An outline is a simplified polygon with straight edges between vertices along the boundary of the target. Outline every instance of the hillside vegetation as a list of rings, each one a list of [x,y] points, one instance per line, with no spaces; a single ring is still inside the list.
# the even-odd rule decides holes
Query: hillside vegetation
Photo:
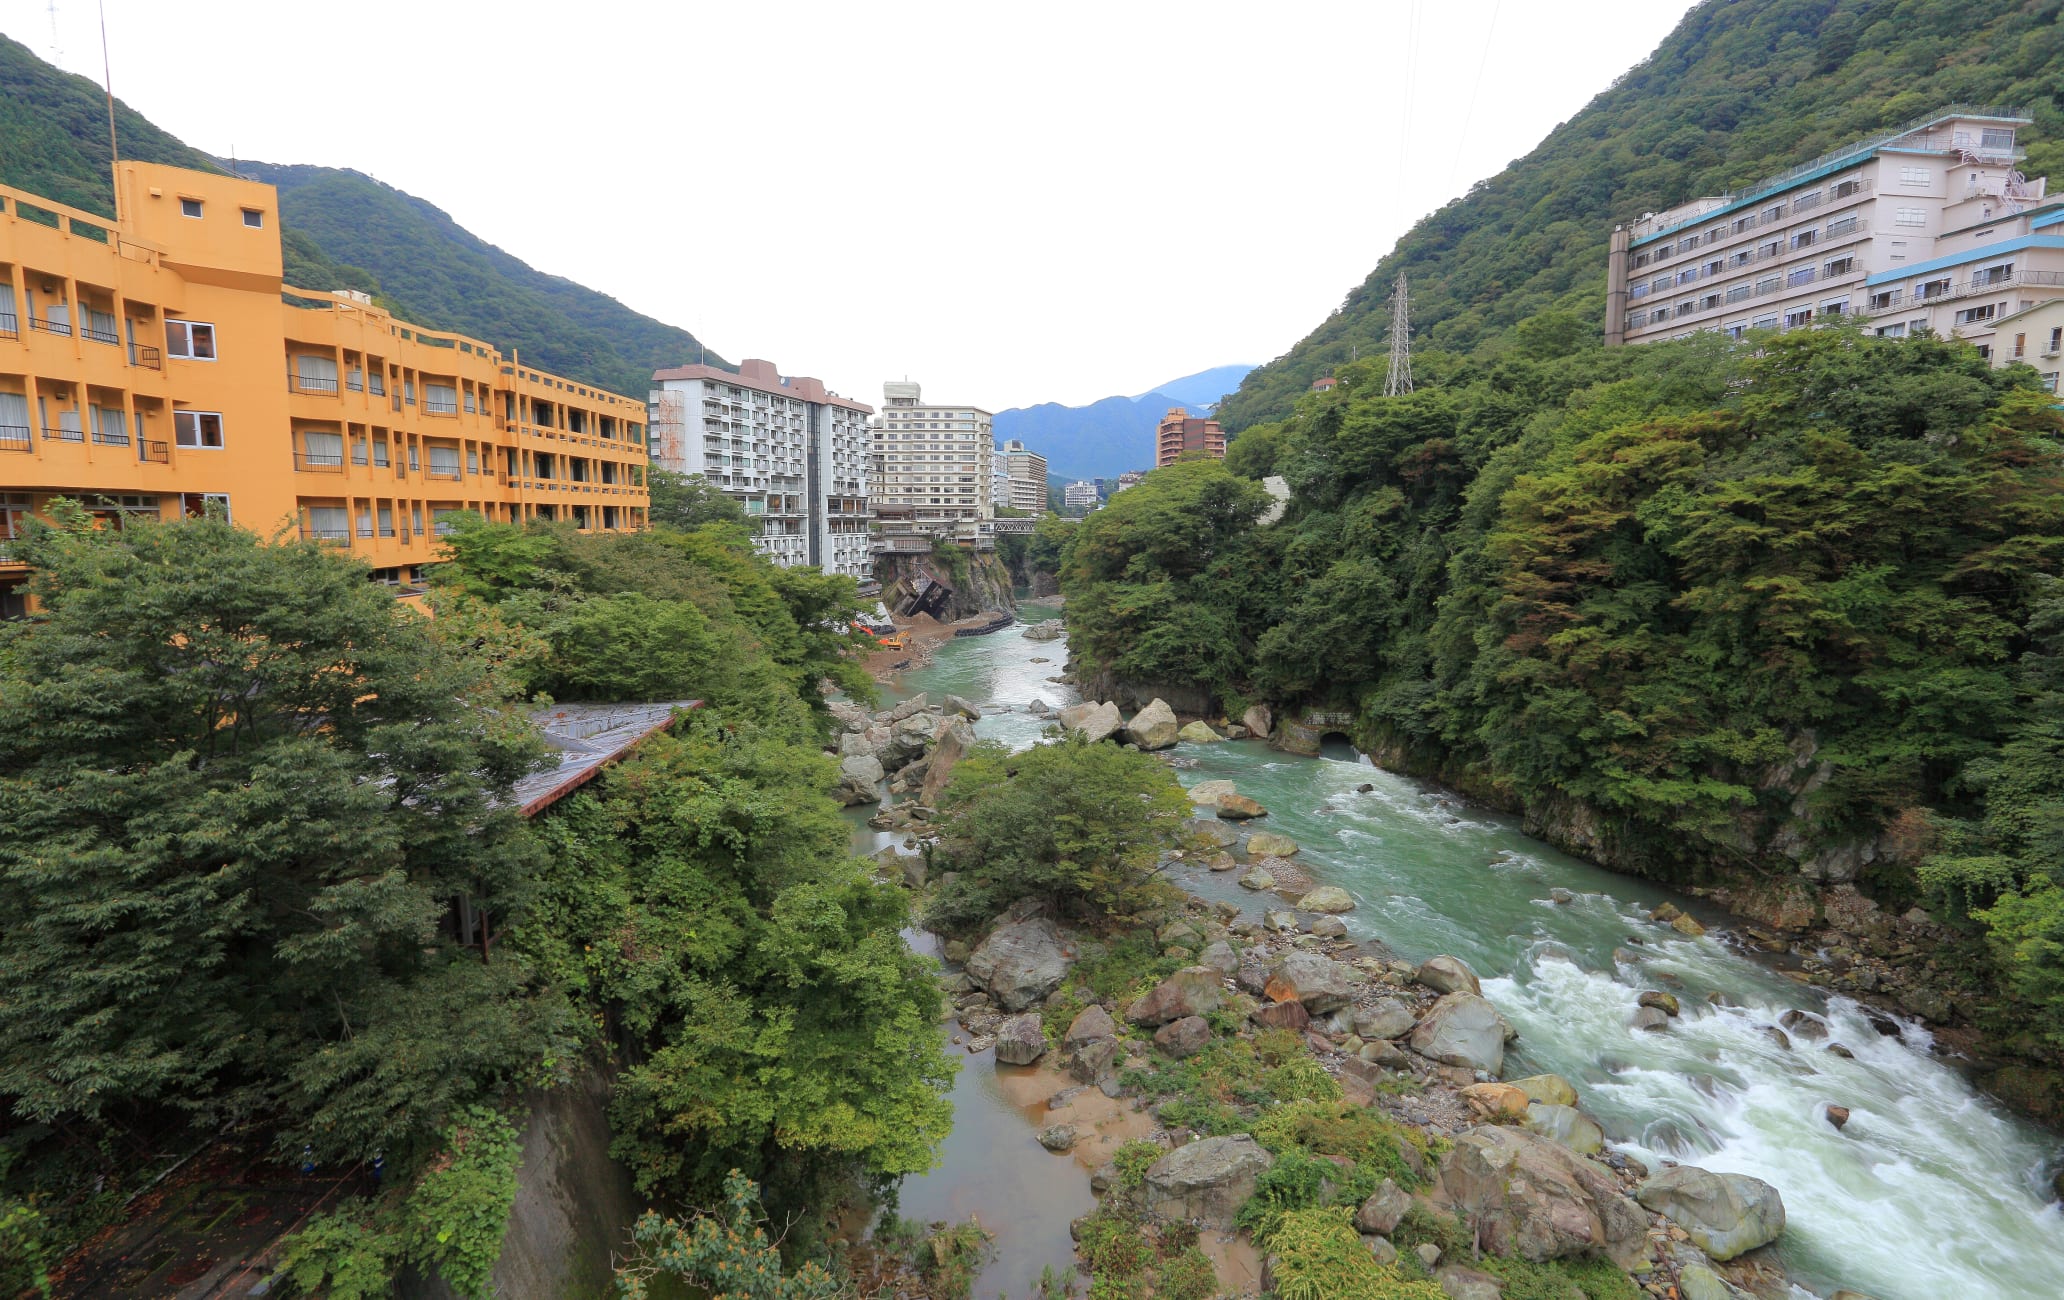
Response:
[[[2027,136],[2029,175],[2064,175],[2064,25],[2060,0],[1970,4],[1949,0],[1705,0],[1653,53],[1528,154],[1416,224],[1333,314],[1281,358],[1254,371],[1220,409],[1229,431],[1285,416],[1312,381],[1360,354],[1381,356],[1387,347],[1390,291],[1398,270],[1409,275],[1417,343],[1465,353],[1530,316],[1552,309],[1573,312],[1589,331],[1602,329],[1606,248],[1612,226],[1697,196],[1741,188],[1792,165],[1957,102],[2023,107],[2036,119]]]
[[[287,280],[298,287],[322,290],[349,288],[369,292],[402,317],[431,328],[466,333],[505,349],[514,348],[531,364],[637,398],[647,393],[653,369],[699,359],[727,365],[689,332],[634,312],[609,296],[542,272],[470,234],[433,205],[351,170],[238,161],[237,173],[279,186]],[[105,96],[93,81],[53,68],[20,43],[0,35],[0,181],[90,212],[113,216]],[[117,124],[123,157],[216,172],[229,170],[223,162],[189,147],[117,100]]]

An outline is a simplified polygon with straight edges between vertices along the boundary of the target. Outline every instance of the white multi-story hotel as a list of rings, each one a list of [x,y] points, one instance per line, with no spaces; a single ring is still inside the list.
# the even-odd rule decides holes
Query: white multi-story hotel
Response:
[[[1922,329],[1969,338],[1997,363],[2039,359],[2050,317],[2027,315],[2064,295],[2064,204],[2046,198],[2046,178],[2024,178],[2015,134],[2031,120],[2013,111],[1955,109],[1822,157],[1739,194],[1695,200],[1613,231],[1608,283],[1607,343],[1645,342],[1714,329],[1737,337],[1751,329],[1800,327],[1831,318],[1859,316],[1881,335],[1900,336]],[[2009,355],[1995,335],[2009,319],[2018,322],[2020,356]]]
[[[1027,450],[1020,440],[1013,439],[1005,442],[999,452],[1000,458],[1006,462],[1009,487],[1008,505],[1036,516],[1047,513],[1049,492],[1047,460],[1043,455]]]
[[[911,506],[916,527],[975,542],[987,536],[994,518],[992,413],[966,405],[923,402],[920,384],[903,380],[884,383],[885,405],[873,424],[873,449],[877,480],[873,486],[873,500]]]
[[[1101,500],[1097,483],[1089,480],[1076,480],[1065,485],[1063,495],[1064,505],[1070,509],[1094,510]]]
[[[649,406],[652,464],[664,470],[701,475],[739,502],[760,529],[756,545],[781,566],[809,565],[870,581],[873,565],[868,527],[870,407],[829,392],[819,379],[781,376],[771,361],[747,359],[735,373],[704,365],[689,365],[656,371]]]

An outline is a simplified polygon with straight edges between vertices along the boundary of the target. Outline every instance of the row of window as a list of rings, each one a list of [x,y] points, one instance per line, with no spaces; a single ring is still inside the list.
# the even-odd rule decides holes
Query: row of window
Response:
[[[1768,206],[1759,214],[1746,214],[1727,224],[1716,225],[1706,232],[1685,234],[1675,241],[1636,253],[1633,266],[1639,268],[1691,252],[1700,247],[1721,243],[1754,229],[1783,220],[1788,212],[1794,216],[1821,206],[1825,202],[1836,202],[1862,194],[1871,188],[1868,180],[1853,177],[1832,184],[1825,193],[1818,189],[1803,192]],[[1905,168],[1903,172],[1928,170]]]
[[[1630,312],[1626,320],[1626,328],[1635,329],[1668,322],[1672,317],[1671,307],[1659,307],[1650,312]],[[1825,318],[1849,314],[1850,301],[1847,295],[1822,301],[1818,313]],[[1728,327],[1737,337],[1745,329],[1775,327],[1780,321],[1779,313],[1766,313],[1747,323]],[[1675,315],[1681,318],[1723,305],[1717,294],[1695,304],[1680,304]],[[1787,327],[1808,322],[1815,318],[1814,308],[1804,306],[1783,314],[1782,320]]]

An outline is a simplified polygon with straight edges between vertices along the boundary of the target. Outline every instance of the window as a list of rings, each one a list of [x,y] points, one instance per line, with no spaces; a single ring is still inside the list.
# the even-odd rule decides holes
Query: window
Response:
[[[1830,221],[1826,229],[1826,234],[1831,239],[1843,236],[1856,230],[1859,223],[1857,217],[1853,214]]]
[[[1729,286],[1725,293],[1726,301],[1731,303],[1744,300],[1751,296],[1752,286],[1745,282]]]
[[[1749,327],[1741,322],[1735,322],[1724,326],[1722,332],[1732,339],[1740,339]]]
[[[1830,279],[1850,274],[1855,270],[1855,260],[1853,256],[1846,256],[1839,258],[1833,259],[1826,263],[1822,270],[1823,278]]]
[[[93,441],[99,445],[129,446],[130,440],[126,411],[118,407],[93,406],[91,411],[93,422]]]
[[[1733,253],[1728,260],[1728,267],[1738,267],[1748,264],[1753,258],[1753,252],[1745,249]]]
[[[1810,284],[1815,280],[1816,273],[1814,268],[1809,266],[1792,269],[1786,276],[1786,283],[1788,287]]]
[[[1801,308],[1786,313],[1784,317],[1784,326],[1788,329],[1809,325],[1814,315],[1812,308]]]
[[[1843,316],[1847,314],[1849,301],[1848,297],[1843,297],[1824,301],[1821,305],[1821,314],[1825,317]]]
[[[1894,214],[1895,225],[1909,227],[1918,227],[1926,224],[1925,214],[1923,209],[1911,207],[1897,207]]]
[[[1985,128],[1981,131],[1980,148],[1986,150],[2011,150],[2014,146],[2014,131],[2009,129]]]
[[[1636,269],[1642,268],[1647,266],[1651,259],[1649,253],[1645,252],[1636,255],[1633,260],[1632,266]]]
[[[2059,393],[2060,372],[2053,371],[2042,373],[2041,378],[2044,388],[2054,394]]]
[[[458,478],[460,473],[459,448],[433,444],[428,447],[430,475],[434,477],[447,478]]]
[[[371,445],[372,455],[372,462],[375,467],[388,467],[390,463],[388,442],[386,437],[382,435],[374,438]]]
[[[1724,263],[1722,259],[1714,259],[1704,264],[1701,269],[1702,275],[1709,278],[1719,275],[1723,271]]]
[[[2015,359],[2021,359],[2025,354],[2027,337],[2025,333],[2017,333],[2014,337],[2012,356]]]
[[[2064,327],[2053,327],[2050,333],[2045,355],[2055,355],[2064,350]]]
[[[305,431],[301,434],[304,450],[303,460],[306,467],[321,469],[340,469],[343,463],[343,442],[341,434],[321,431]]]
[[[1945,278],[1926,281],[1915,288],[1914,300],[1918,302],[1947,295],[1951,287],[1951,281]]]
[[[1844,199],[1862,191],[1864,184],[1862,180],[1855,178],[1848,178],[1834,185],[1830,191],[1830,198],[1834,200]]]
[[[1686,267],[1678,272],[1676,282],[1680,285],[1694,282],[1698,277],[1699,271],[1694,267]]]
[[[182,197],[180,201],[182,215],[189,218],[201,218],[203,214],[203,205],[201,200]]]
[[[1873,311],[1888,309],[1893,306],[1899,305],[1901,298],[1901,290],[1894,289],[1874,292],[1870,297],[1870,306]]]
[[[1811,246],[1816,242],[1819,232],[1809,229],[1795,232],[1791,238],[1791,246],[1794,250]]]
[[[1875,331],[1878,337],[1895,338],[1905,337],[1907,326],[1903,323],[1896,323],[1892,325],[1880,327]]]
[[[211,324],[167,318],[166,323],[166,352],[169,357],[199,360],[214,360],[217,356],[214,328]]]
[[[201,449],[220,449],[224,446],[221,415],[215,412],[175,410],[173,416],[176,445],[182,448]]]
[[[1990,344],[1980,344],[1975,348],[1980,358],[1988,361],[1991,359],[1992,351]]]
[[[338,390],[338,369],[335,358],[310,354],[302,354],[295,357],[297,385],[299,391],[322,394],[335,394]]]
[[[1932,332],[1928,318],[1912,319],[1908,324],[1909,333],[1915,335]]]
[[[1761,222],[1767,224],[1781,219],[1785,211],[1785,205],[1780,203],[1765,209],[1761,215]]]
[[[1753,215],[1749,215],[1737,219],[1733,224],[1733,233],[1739,234],[1754,228],[1757,224],[1757,218]]]
[[[463,399],[465,412],[469,414],[477,413],[476,399],[474,389],[469,385],[464,390]]]
[[[263,214],[260,210],[249,208],[242,208],[241,213],[244,226],[256,229],[262,229],[264,224]]]
[[[366,441],[362,436],[352,439],[351,448],[351,459],[353,464],[362,466],[368,464],[368,450]]]
[[[1650,291],[1649,286],[1645,283],[1633,285],[1629,292],[1630,299],[1638,299],[1646,296]],[[900,440],[900,435],[892,433],[886,436],[891,440]]]
[[[1714,293],[1702,297],[1699,301],[1698,307],[1701,312],[1715,308],[1721,304],[1722,299],[1720,294]]]
[[[458,414],[457,390],[453,385],[425,382],[424,409],[428,414]]]
[[[1653,291],[1660,293],[1667,293],[1673,285],[1672,278],[1666,275],[1653,280],[1650,286]]]
[[[1971,283],[1975,286],[1997,285],[2009,282],[2013,277],[2014,264],[2010,262],[1986,268],[1973,275]]]
[[[1901,166],[1899,170],[1899,181],[1905,185],[1926,186],[1932,184],[1933,174],[1931,169],[1921,166]]]
[[[1984,304],[1959,311],[1955,315],[1955,322],[1960,325],[1994,319],[1998,312],[1998,304]]]
[[[477,447],[469,445],[466,452],[468,474],[476,475],[480,474],[480,459]]]
[[[1765,258],[1776,257],[1783,249],[1783,239],[1772,239],[1759,245],[1757,252],[1759,257]]]
[[[307,535],[314,540],[340,542],[349,540],[349,522],[347,510],[341,506],[328,507],[314,506],[308,508],[309,522]]]

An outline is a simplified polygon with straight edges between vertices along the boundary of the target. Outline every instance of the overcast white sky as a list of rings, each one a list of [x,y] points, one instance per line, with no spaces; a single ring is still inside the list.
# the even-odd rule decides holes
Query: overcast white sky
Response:
[[[1415,220],[1520,155],[1656,46],[1693,0],[1421,0],[960,3],[565,3],[362,0],[342,8],[274,0],[105,0],[115,90],[127,103],[189,144],[221,155],[356,168],[441,206],[465,227],[542,270],[569,277],[692,332],[726,357],[760,356],[878,405],[881,380],[909,375],[935,399],[1003,407],[1132,393],[1211,365],[1276,357],[1323,319]],[[94,1],[54,0],[0,0],[0,29],[71,70],[100,79],[102,53]]]

